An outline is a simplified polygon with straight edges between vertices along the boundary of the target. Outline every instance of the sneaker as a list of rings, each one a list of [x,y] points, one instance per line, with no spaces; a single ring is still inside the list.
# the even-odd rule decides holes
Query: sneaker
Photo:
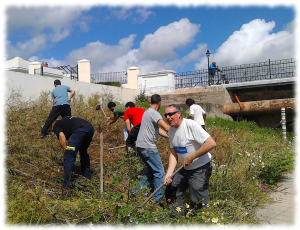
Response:
[[[159,206],[164,208],[168,205],[166,201],[164,201],[161,197],[161,199],[155,202],[155,203],[159,205]]]
[[[159,204],[159,206],[163,208],[167,207],[167,205],[168,205],[166,201],[160,201]]]
[[[40,136],[41,139],[43,139],[47,136],[45,134],[41,133]]]

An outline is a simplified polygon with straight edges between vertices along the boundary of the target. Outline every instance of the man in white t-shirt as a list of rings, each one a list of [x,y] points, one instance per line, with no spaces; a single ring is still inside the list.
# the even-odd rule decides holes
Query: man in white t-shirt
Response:
[[[197,209],[202,208],[203,202],[206,206],[208,202],[208,193],[209,179],[211,175],[212,168],[210,163],[211,159],[211,155],[209,152],[217,145],[209,134],[199,125],[195,121],[183,118],[179,107],[175,105],[169,105],[165,111],[165,116],[168,122],[171,127],[168,131],[171,151],[169,158],[169,163],[168,170],[165,177],[164,182],[167,186],[165,194],[168,203],[172,203],[176,202],[180,206],[182,206],[182,201],[181,197],[185,190],[189,187],[190,194],[191,208]],[[171,179],[170,177],[174,171],[177,164],[178,160],[185,166]]]
[[[206,113],[202,108],[200,105],[194,103],[196,102],[192,99],[190,98],[186,100],[186,103],[189,107],[189,117],[188,115],[187,119],[191,119],[195,121],[202,126],[202,128],[206,131],[205,125]]]

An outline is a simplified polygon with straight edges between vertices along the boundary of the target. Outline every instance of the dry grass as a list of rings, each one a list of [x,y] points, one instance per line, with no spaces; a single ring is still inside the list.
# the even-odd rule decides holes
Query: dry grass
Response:
[[[211,152],[215,166],[211,180],[210,195],[211,209],[189,216],[189,210],[186,206],[181,212],[186,214],[173,219],[168,218],[170,213],[176,211],[177,206],[165,209],[155,206],[151,200],[143,209],[132,210],[150,195],[151,189],[145,189],[136,195],[130,191],[137,183],[138,176],[143,174],[144,166],[138,157],[129,157],[125,154],[124,149],[118,149],[108,152],[108,148],[124,145],[121,128],[125,123],[120,120],[108,127],[101,110],[95,110],[95,106],[102,96],[96,95],[89,99],[88,103],[84,103],[81,95],[77,95],[71,105],[72,109],[72,115],[80,117],[90,121],[96,130],[93,140],[88,150],[91,160],[92,180],[87,180],[80,176],[79,158],[76,163],[72,189],[63,192],[61,188],[63,177],[63,154],[56,136],[52,134],[41,140],[39,136],[41,127],[51,109],[51,103],[45,91],[37,102],[30,103],[8,103],[6,109],[6,152],[6,199],[7,203],[6,222],[10,225],[47,225],[64,224],[75,225],[84,224],[125,225],[148,224],[201,224],[212,225],[218,217],[218,224],[254,224],[258,222],[255,217],[255,208],[266,201],[268,190],[259,188],[257,184],[264,183],[270,190],[272,180],[278,180],[282,174],[292,170],[295,151],[293,138],[289,135],[289,149],[285,148],[286,142],[281,141],[279,132],[272,130],[259,128],[247,123],[236,123],[219,119],[207,119],[207,130],[217,142],[217,148]],[[100,132],[104,133],[104,193],[100,195]],[[169,153],[168,140],[160,137],[157,144],[165,169],[167,169]],[[105,107],[105,114],[110,115],[110,111]],[[188,195],[184,200],[188,203]],[[271,171],[276,167],[277,172]]]

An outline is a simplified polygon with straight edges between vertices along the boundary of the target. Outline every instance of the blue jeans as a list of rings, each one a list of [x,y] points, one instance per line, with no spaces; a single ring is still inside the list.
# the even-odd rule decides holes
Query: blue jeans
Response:
[[[143,179],[140,180],[140,186],[144,185],[149,186],[151,181],[154,179],[154,190],[156,190],[160,185],[164,183],[164,169],[162,163],[161,158],[157,149],[158,148],[153,148],[147,149],[138,147],[137,150],[141,158],[146,165],[148,169],[144,175],[143,174]],[[163,186],[153,197],[155,202],[159,202],[162,197],[163,197],[164,189]]]
[[[71,136],[70,137],[67,144],[67,148],[64,154],[64,178],[63,187],[67,187],[69,185],[70,179],[72,172],[74,169],[76,158],[77,153],[79,150],[80,157],[81,171],[83,175],[89,179],[91,179],[90,162],[89,153],[88,155],[87,150],[91,142],[94,132],[94,128],[91,126],[87,126],[75,130]]]

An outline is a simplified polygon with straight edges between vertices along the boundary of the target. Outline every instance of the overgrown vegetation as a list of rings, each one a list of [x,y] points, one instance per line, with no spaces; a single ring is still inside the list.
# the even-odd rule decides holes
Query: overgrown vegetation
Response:
[[[295,156],[295,146],[293,134],[289,132],[287,140],[282,140],[280,131],[258,127],[255,123],[245,122],[235,122],[218,118],[206,118],[206,126],[208,131],[217,143],[217,148],[212,151],[214,168],[210,183],[209,208],[195,213],[190,211],[188,195],[184,196],[185,206],[181,208],[175,205],[164,209],[154,204],[151,199],[143,208],[135,208],[140,204],[154,191],[147,187],[137,192],[132,192],[132,188],[137,186],[139,176],[143,174],[145,167],[137,156],[127,155],[122,148],[113,150],[109,153],[108,148],[124,145],[121,128],[125,124],[121,120],[107,128],[102,110],[95,110],[95,105],[101,103],[104,98],[115,101],[112,95],[94,95],[89,98],[86,104],[82,95],[76,95],[71,104],[73,115],[89,120],[93,125],[96,131],[89,150],[91,160],[92,180],[87,180],[80,176],[79,156],[76,165],[71,189],[62,191],[61,186],[63,179],[63,154],[56,136],[52,133],[46,138],[41,140],[39,136],[40,130],[51,108],[51,102],[46,92],[41,95],[39,100],[33,103],[7,103],[6,110],[6,218],[6,223],[10,225],[40,225],[51,226],[60,224],[65,225],[103,225],[134,226],[144,224],[161,224],[165,225],[190,224],[210,225],[259,224],[255,216],[255,209],[268,201],[268,192],[275,186],[282,174],[289,172],[293,169]],[[104,134],[104,193],[100,193],[100,132]],[[169,152],[168,140],[160,137],[157,144],[165,169],[167,169]],[[139,106],[143,105],[145,109],[150,105],[143,101]],[[174,219],[169,217],[170,213],[176,214]],[[108,116],[110,112],[107,108],[103,108]],[[162,107],[160,113],[164,112]]]
[[[99,82],[95,84],[100,84],[112,86],[121,87],[122,84],[119,82]]]

